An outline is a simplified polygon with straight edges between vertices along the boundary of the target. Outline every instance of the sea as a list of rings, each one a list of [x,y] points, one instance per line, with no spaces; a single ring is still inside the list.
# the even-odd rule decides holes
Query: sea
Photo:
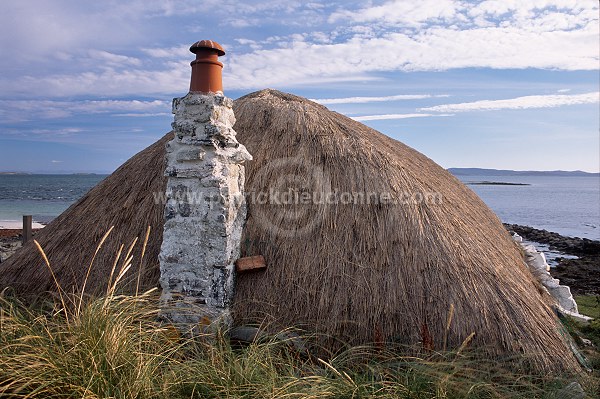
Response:
[[[53,175],[49,174],[0,174],[0,226],[7,228],[22,224],[22,215],[31,215],[34,222],[46,224],[59,215],[97,184],[106,177],[106,175],[86,174]]]
[[[600,177],[596,175],[584,176],[523,175],[511,176],[460,175],[456,176],[479,196],[498,216],[505,223],[524,225],[554,232],[567,236],[600,240]]]
[[[568,236],[600,240],[600,178],[596,176],[561,176],[543,175],[487,176],[477,174],[456,176],[480,197],[499,217],[503,222],[524,225],[555,232]],[[33,215],[33,220],[44,224],[49,222],[61,213],[103,179],[107,175],[85,174],[59,175],[0,175],[0,226],[12,225],[21,223],[23,215]]]

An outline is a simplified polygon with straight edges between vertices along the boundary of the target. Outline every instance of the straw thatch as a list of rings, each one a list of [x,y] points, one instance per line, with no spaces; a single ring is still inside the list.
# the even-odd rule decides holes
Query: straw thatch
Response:
[[[473,343],[493,355],[506,356],[525,353],[533,356],[532,365],[540,370],[575,370],[577,365],[561,334],[557,320],[525,266],[519,250],[496,217],[476,195],[446,171],[420,153],[368,127],[300,97],[265,89],[235,101],[238,138],[255,158],[246,165],[246,189],[248,196],[248,218],[242,242],[243,255],[263,255],[268,265],[266,270],[238,275],[233,313],[237,324],[256,323],[277,327],[304,326],[350,343],[395,341],[438,349],[457,347],[474,332]],[[158,279],[158,256],[162,234],[162,204],[155,203],[152,192],[164,192],[165,179],[162,175],[165,138],[138,154],[39,233],[36,237],[46,250],[61,282],[70,287],[81,287],[89,261],[101,236],[114,224],[115,230],[96,260],[88,285],[96,290],[105,288],[117,247],[144,236],[147,224],[153,226],[143,264],[142,288],[154,287]],[[54,286],[37,253],[29,244],[0,267],[0,286],[11,285],[21,292],[44,292]],[[330,203],[275,204],[260,195],[273,191],[309,194],[318,199],[330,192],[339,196]],[[385,195],[367,205],[359,196],[374,194]],[[350,204],[349,194],[359,199]]]
[[[261,321],[286,326],[303,324],[351,343],[382,341],[419,342],[438,349],[442,348],[451,304],[454,309],[446,346],[456,348],[474,331],[475,343],[496,355],[524,353],[539,355],[533,360],[539,368],[571,367],[575,361],[558,331],[556,318],[543,299],[515,244],[494,213],[470,190],[448,172],[420,153],[364,125],[302,98],[266,89],[236,100],[235,109],[240,142],[244,143],[255,159],[246,166],[249,213],[242,244],[245,255],[263,254],[268,265],[266,271],[239,275],[236,283],[235,314],[238,323]],[[281,205],[262,204],[256,193],[295,188],[298,193],[320,191],[324,187],[333,193],[388,193],[398,205],[324,204]],[[418,194],[438,194],[437,201],[418,201]]]

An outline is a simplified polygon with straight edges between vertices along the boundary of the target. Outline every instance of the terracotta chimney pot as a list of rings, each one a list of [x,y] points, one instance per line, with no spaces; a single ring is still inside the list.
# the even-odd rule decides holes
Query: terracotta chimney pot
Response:
[[[202,40],[195,43],[190,47],[190,51],[196,55],[196,59],[191,62],[192,71],[191,75],[190,92],[214,93],[219,92],[223,92],[222,77],[222,72],[223,64],[217,58],[226,54],[220,43],[210,40]]]

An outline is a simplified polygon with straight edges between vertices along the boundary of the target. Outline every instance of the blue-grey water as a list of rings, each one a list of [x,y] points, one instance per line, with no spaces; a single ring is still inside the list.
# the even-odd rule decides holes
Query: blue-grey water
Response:
[[[565,235],[600,240],[600,177],[514,176],[476,176],[462,175],[458,177],[469,186],[500,218],[503,222],[525,225],[556,232]],[[104,175],[0,175],[0,220],[20,221],[23,214],[32,214],[34,221],[46,223],[61,213],[105,177]],[[528,184],[523,186],[507,185],[481,185],[469,184],[484,181]]]
[[[503,222],[524,225],[555,232],[563,235],[600,240],[600,178],[596,176],[585,177],[539,176],[524,175],[520,176],[476,176],[460,175],[459,179],[467,184],[499,217]],[[528,185],[488,185],[468,184],[487,181],[492,182],[519,183]]]
[[[47,175],[0,175],[0,221],[22,221],[22,215],[33,215],[33,220],[42,223],[47,223],[64,211],[72,204],[103,179],[106,175]]]

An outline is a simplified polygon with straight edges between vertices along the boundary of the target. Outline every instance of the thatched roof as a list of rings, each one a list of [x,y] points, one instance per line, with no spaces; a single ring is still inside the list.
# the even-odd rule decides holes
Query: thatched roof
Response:
[[[261,323],[277,327],[305,326],[351,343],[382,341],[419,342],[440,349],[447,336],[447,347],[457,347],[474,331],[473,343],[498,356],[525,353],[533,355],[532,364],[540,370],[576,369],[576,363],[560,332],[556,318],[524,264],[521,253],[496,216],[472,191],[424,155],[366,126],[305,99],[271,90],[264,90],[238,99],[235,104],[237,139],[247,147],[255,160],[246,164],[246,189],[248,196],[248,218],[242,243],[243,255],[263,254],[268,265],[267,270],[238,275],[233,316],[238,324]],[[144,235],[148,224],[152,229],[143,265],[142,288],[154,287],[158,280],[158,255],[162,238],[162,204],[155,204],[152,192],[164,192],[163,162],[165,138],[135,156],[37,235],[64,285],[80,287],[97,242],[112,224],[116,228],[96,259],[89,286],[105,288],[117,247]],[[34,247],[28,245],[0,266],[0,286],[12,285],[22,292],[40,292],[53,289],[53,283]],[[285,192],[291,187],[300,194],[338,193],[338,203],[274,205],[260,195],[273,189]],[[360,194],[385,196],[379,203],[372,195],[370,205],[360,201]],[[446,334],[449,308],[454,307],[452,321]],[[350,203],[348,195],[355,195],[359,203]]]

